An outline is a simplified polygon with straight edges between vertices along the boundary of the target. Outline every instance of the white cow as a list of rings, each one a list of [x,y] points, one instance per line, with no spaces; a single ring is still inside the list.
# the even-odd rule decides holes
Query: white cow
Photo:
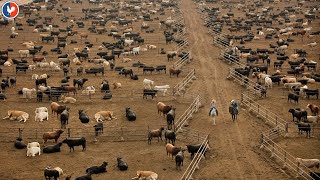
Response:
[[[19,50],[18,52],[20,55],[20,57],[29,57],[29,50]]]
[[[40,149],[40,143],[38,142],[32,142],[27,144],[27,148],[35,147],[39,147]]]
[[[31,99],[32,98],[32,94],[35,94],[36,93],[36,89],[34,88],[30,89],[26,88],[22,88],[23,98],[27,98]]]
[[[41,150],[40,147],[31,147],[27,149],[27,157],[33,156],[31,157],[33,157],[37,154],[41,155],[39,154],[41,154]]]
[[[36,108],[35,113],[36,114],[42,112],[48,112],[48,111],[47,107],[38,107],[40,108]]]
[[[297,164],[298,162],[298,168],[300,164],[301,164],[309,168],[317,167],[319,170],[320,164],[320,160],[318,159],[308,159],[296,158]]]
[[[265,77],[265,86],[269,88],[272,88],[272,81],[270,77]]]
[[[48,120],[49,114],[48,116],[48,112],[39,112],[37,113],[36,113],[35,117],[35,121],[39,121],[42,122],[44,120]]]
[[[125,42],[126,45],[127,43],[130,47],[134,41],[135,40],[125,39],[124,43]]]
[[[154,86],[154,81],[148,79],[144,79],[143,81],[144,89],[152,89],[153,84]]]
[[[156,86],[155,85],[154,90],[157,90],[159,92],[163,92],[163,96],[165,96],[168,89],[170,89],[170,86],[168,85],[163,85],[161,86]]]

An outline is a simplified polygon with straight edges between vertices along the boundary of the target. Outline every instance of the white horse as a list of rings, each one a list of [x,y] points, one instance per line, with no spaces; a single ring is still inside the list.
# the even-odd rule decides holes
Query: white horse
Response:
[[[212,118],[212,125],[216,125],[215,120],[216,116],[218,116],[218,111],[216,107],[216,101],[213,99],[210,105],[209,116],[213,117]]]

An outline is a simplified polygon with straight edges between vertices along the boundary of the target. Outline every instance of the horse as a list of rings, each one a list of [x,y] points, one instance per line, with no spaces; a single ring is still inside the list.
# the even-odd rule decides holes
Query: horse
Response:
[[[218,116],[218,111],[216,107],[213,107],[210,109],[209,116],[213,117],[212,118],[212,125],[216,125],[215,121],[215,117]]]
[[[232,99],[231,104],[229,107],[229,112],[232,116],[232,120],[235,121],[237,119],[238,111],[238,105],[236,101],[234,99],[233,101]]]
[[[217,100],[213,99],[210,105],[209,116],[213,117],[212,118],[212,125],[216,125],[215,121],[215,117],[218,116],[218,111],[216,107],[216,101]]]

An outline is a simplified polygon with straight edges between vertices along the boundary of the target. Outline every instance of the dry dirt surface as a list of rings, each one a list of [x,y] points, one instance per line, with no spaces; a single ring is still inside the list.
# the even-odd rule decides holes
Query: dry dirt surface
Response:
[[[144,75],[141,69],[133,68],[134,74],[138,74],[140,80],[134,81],[107,68],[105,76],[86,74],[79,76],[75,74],[76,65],[72,64],[71,80],[85,77],[90,80],[84,86],[93,85],[98,89],[96,94],[90,99],[79,91],[76,104],[66,106],[71,107],[69,128],[79,129],[77,132],[71,131],[71,136],[80,136],[85,134],[88,141],[87,150],[82,152],[80,147],[76,147],[74,152],[70,152],[67,146],[63,144],[61,153],[36,155],[36,157],[26,157],[26,150],[18,150],[13,147],[13,142],[18,133],[17,128],[23,128],[24,142],[37,141],[42,143],[41,133],[61,127],[58,118],[50,116],[48,121],[42,122],[34,122],[34,112],[36,107],[51,107],[46,95],[42,103],[37,103],[35,99],[27,101],[17,94],[18,90],[24,87],[34,88],[34,81],[30,79],[33,73],[41,74],[46,72],[38,70],[17,75],[13,72],[14,68],[0,66],[3,70],[3,78],[7,76],[17,76],[17,87],[7,89],[8,100],[0,103],[0,117],[4,117],[8,109],[18,109],[30,113],[30,119],[25,123],[2,120],[0,129],[3,133],[10,131],[11,139],[7,137],[0,141],[1,152],[0,179],[43,179],[43,170],[48,165],[61,167],[64,171],[62,179],[69,175],[76,176],[83,175],[87,167],[100,164],[104,161],[108,162],[108,173],[93,175],[93,179],[131,179],[135,174],[137,170],[150,170],[159,174],[159,179],[175,180],[180,178],[190,162],[189,154],[185,152],[185,161],[181,171],[175,170],[175,161],[166,156],[165,143],[154,139],[151,145],[147,145],[147,141],[135,141],[111,142],[102,138],[94,142],[93,130],[92,126],[97,123],[93,120],[94,113],[100,110],[113,110],[117,119],[104,123],[106,133],[111,133],[121,127],[125,129],[141,131],[136,133],[146,135],[148,128],[156,129],[165,124],[163,117],[157,114],[156,103],[160,101],[177,106],[176,117],[180,116],[188,107],[195,96],[199,94],[201,98],[201,102],[204,106],[199,113],[195,114],[189,124],[189,128],[208,134],[211,148],[193,177],[200,180],[224,179],[293,179],[293,177],[282,170],[259,149],[259,143],[260,133],[271,128],[241,108],[237,121],[232,122],[228,109],[229,104],[232,99],[240,100],[240,93],[243,89],[236,83],[226,80],[230,66],[218,59],[220,48],[212,46],[212,38],[208,33],[196,9],[196,5],[190,0],[182,0],[181,7],[187,30],[189,45],[188,49],[192,52],[193,61],[184,67],[181,76],[171,78],[162,72]],[[155,30],[154,34],[141,32],[146,44],[153,44],[157,46],[157,50],[144,52],[137,56],[128,56],[135,62],[142,62],[152,66],[164,64],[168,67],[172,66],[172,61],[168,62],[166,56],[158,53],[159,49],[174,50],[175,43],[166,45],[162,30],[158,26],[158,21],[147,21]],[[154,80],[156,85],[162,85],[169,84],[171,88],[185,77],[192,68],[196,70],[196,79],[188,89],[183,97],[159,96],[155,100],[147,99],[142,99],[142,80],[146,78]],[[39,41],[39,34],[31,32],[35,28],[27,26],[24,19],[18,21],[24,23],[23,30],[16,39],[9,39],[11,25],[4,27],[0,26],[1,36],[0,50],[10,46],[16,50],[8,55],[14,58],[18,57],[17,51],[26,48],[21,45],[24,41],[34,40]],[[306,156],[306,158],[319,158],[318,148],[308,148],[318,146],[319,140],[315,138],[309,141],[304,138],[295,138],[287,140],[282,140],[280,144],[295,156]],[[287,103],[281,90],[275,88],[269,91],[268,97],[258,102],[284,118],[290,120],[291,116],[286,110],[290,107],[298,107]],[[102,95],[98,88],[103,79],[107,79],[111,85],[114,82],[121,82],[123,87],[119,89],[111,89],[114,97],[110,100],[101,100]],[[90,52],[90,57],[95,57],[99,46],[104,41],[114,41],[107,34],[99,35],[90,32],[88,40],[95,45]],[[98,7],[85,1],[82,5],[64,1],[64,7],[71,7],[70,11],[65,14],[77,18],[82,17],[81,8]],[[208,116],[209,104],[212,98],[217,100],[219,115],[216,121],[217,125],[213,127]],[[79,44],[69,44],[62,53],[72,54],[74,47],[84,48],[84,40],[80,40],[79,35],[68,37],[68,41],[77,40]],[[48,82],[48,86],[59,86],[60,81],[63,77],[63,72],[47,72],[51,76]],[[39,43],[44,46],[43,51],[49,51],[46,61],[57,61],[57,55],[50,52],[51,48],[56,47],[56,43]],[[119,155],[126,160],[129,166],[128,171],[120,172],[116,166],[116,159]],[[81,124],[78,118],[78,109],[84,109],[91,118],[90,124]],[[137,114],[137,120],[133,122],[128,122],[125,117],[125,107],[131,107]],[[132,63],[123,63],[121,55],[116,61],[116,65],[131,68]],[[73,28],[79,32],[84,32],[91,25],[90,21],[85,21],[85,28]],[[60,18],[56,18],[52,21],[64,28],[72,23],[61,23]],[[166,15],[155,14],[151,17],[159,16],[161,21],[170,16],[170,11],[166,9]],[[38,12],[43,16],[54,16],[56,10]],[[302,100],[300,107],[304,107],[309,103],[320,103],[316,100]],[[141,20],[132,24],[135,32],[140,30]],[[177,146],[183,146],[187,143],[178,139]],[[90,63],[83,63],[85,68],[96,66]],[[66,131],[60,140],[68,135]],[[38,131],[35,138],[34,128]],[[302,147],[298,142],[304,142]],[[31,133],[33,137],[26,137]],[[124,138],[130,140],[132,136]],[[257,44],[263,45],[263,41]],[[109,29],[110,23],[106,24]],[[29,63],[33,60],[28,58]]]

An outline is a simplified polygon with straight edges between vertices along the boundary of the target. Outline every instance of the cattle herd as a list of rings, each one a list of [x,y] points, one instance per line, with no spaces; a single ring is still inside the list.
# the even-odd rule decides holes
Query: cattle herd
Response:
[[[0,64],[1,90],[0,94],[1,114],[4,124],[2,128],[21,128],[23,132],[39,128],[40,141],[21,133],[16,137],[12,137],[15,149],[26,149],[26,155],[36,162],[54,158],[35,173],[42,175],[33,179],[56,179],[60,178],[83,180],[96,178],[105,179],[105,174],[112,174],[107,178],[115,178],[114,171],[118,171],[119,179],[153,179],[178,179],[182,175],[181,171],[197,152],[206,152],[205,147],[198,143],[183,143],[178,141],[175,124],[176,114],[182,114],[186,106],[176,100],[168,100],[172,95],[174,85],[183,79],[187,71],[187,67],[177,68],[171,63],[189,55],[183,50],[177,50],[175,46],[183,41],[175,36],[186,29],[184,25],[176,22],[179,1],[165,0],[133,0],[129,1],[81,0],[33,0],[32,3],[20,5],[20,15],[12,21],[4,18],[0,19],[1,40],[0,45]],[[261,94],[263,101],[272,98],[271,102],[281,99],[285,93],[287,118],[291,116],[299,134],[305,133],[310,139],[312,127],[319,127],[320,115],[319,110],[320,104],[318,99],[320,86],[319,59],[319,1],[291,1],[292,6],[283,5],[287,0],[223,1],[217,6],[216,0],[196,1],[201,13],[209,15],[204,24],[215,36],[214,43],[223,44],[221,59],[236,64],[233,71],[242,78],[242,84],[246,86],[249,80],[256,82],[254,90]],[[142,146],[135,146],[126,151],[116,146],[103,145],[103,140],[96,142],[110,127],[127,126],[134,124],[138,126],[152,125],[146,134],[146,143]],[[297,158],[297,162],[311,168],[315,167],[319,169],[320,159],[305,159]],[[91,137],[82,134],[70,135],[70,128],[93,132]],[[112,151],[116,158],[112,160],[107,157],[99,156],[98,150],[105,151]],[[56,154],[71,161],[78,157],[79,164],[60,160]],[[146,159],[151,161],[146,170],[139,167]],[[122,171],[131,171],[132,166],[137,174],[123,175]],[[168,163],[153,157],[156,153],[165,158]],[[311,176],[317,178],[317,173],[312,171]],[[190,154],[190,158],[185,158],[185,151]],[[131,155],[132,151],[139,151],[139,154]],[[16,176],[25,180],[26,175]],[[29,121],[34,114],[35,122]],[[137,156],[135,161],[131,160],[132,156]],[[109,166],[117,165],[116,170]],[[99,143],[104,149],[98,149]],[[274,105],[270,102],[267,107]],[[86,159],[81,162],[84,155]]]

